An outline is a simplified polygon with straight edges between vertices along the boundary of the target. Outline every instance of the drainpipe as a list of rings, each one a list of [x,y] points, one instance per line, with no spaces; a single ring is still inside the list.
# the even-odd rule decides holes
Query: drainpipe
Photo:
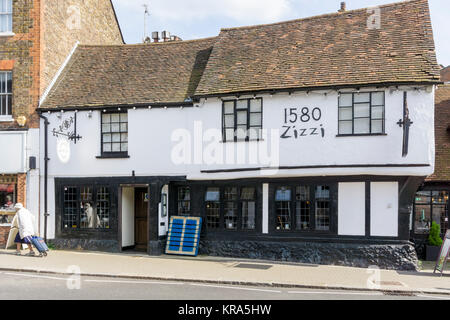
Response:
[[[48,157],[48,127],[49,123],[48,118],[42,115],[43,114],[38,114],[40,118],[44,119],[45,133],[45,145],[44,166],[44,239],[46,243],[47,241],[47,222],[49,214],[48,213],[48,161],[50,160]]]

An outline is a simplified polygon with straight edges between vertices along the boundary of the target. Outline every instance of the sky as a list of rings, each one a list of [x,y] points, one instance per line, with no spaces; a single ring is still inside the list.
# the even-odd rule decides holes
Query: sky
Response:
[[[277,22],[313,16],[322,14],[335,12],[339,9],[341,0],[113,0],[113,1],[126,44],[141,43],[144,37],[144,4],[148,5],[150,14],[147,19],[147,35],[151,35],[152,31],[161,31],[165,30],[186,40],[217,36],[221,28],[225,28]],[[450,0],[428,0],[430,6],[438,63],[446,66],[450,65]],[[363,8],[401,1],[391,0],[346,0],[347,10]]]

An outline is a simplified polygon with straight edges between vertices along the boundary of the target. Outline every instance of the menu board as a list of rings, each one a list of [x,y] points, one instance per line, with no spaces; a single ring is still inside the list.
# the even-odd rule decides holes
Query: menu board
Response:
[[[449,254],[450,250],[450,230],[447,230],[438,258],[434,271],[434,272],[438,271],[442,274],[444,270]]]

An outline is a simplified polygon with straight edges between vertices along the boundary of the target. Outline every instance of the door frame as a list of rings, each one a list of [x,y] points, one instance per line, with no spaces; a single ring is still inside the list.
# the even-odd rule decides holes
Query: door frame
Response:
[[[148,184],[120,184],[118,188],[119,188],[118,193],[118,240],[119,252],[123,252],[122,240],[122,188],[125,187],[131,187],[135,189],[138,188],[147,188],[147,192],[149,193],[149,198],[150,196],[150,185]],[[147,211],[147,234],[149,238],[150,226],[149,220],[150,218],[150,203],[149,203]],[[134,213],[134,219],[135,217],[135,211]]]

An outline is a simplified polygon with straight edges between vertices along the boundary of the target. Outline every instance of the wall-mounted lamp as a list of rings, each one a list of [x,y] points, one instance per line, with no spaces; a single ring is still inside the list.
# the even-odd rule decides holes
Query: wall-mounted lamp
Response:
[[[89,119],[92,118],[92,114],[93,112],[91,109],[87,114],[87,116]]]
[[[16,122],[17,120],[17,122],[20,127],[24,127],[27,121],[27,118],[26,117],[22,115],[22,116],[17,117]]]

